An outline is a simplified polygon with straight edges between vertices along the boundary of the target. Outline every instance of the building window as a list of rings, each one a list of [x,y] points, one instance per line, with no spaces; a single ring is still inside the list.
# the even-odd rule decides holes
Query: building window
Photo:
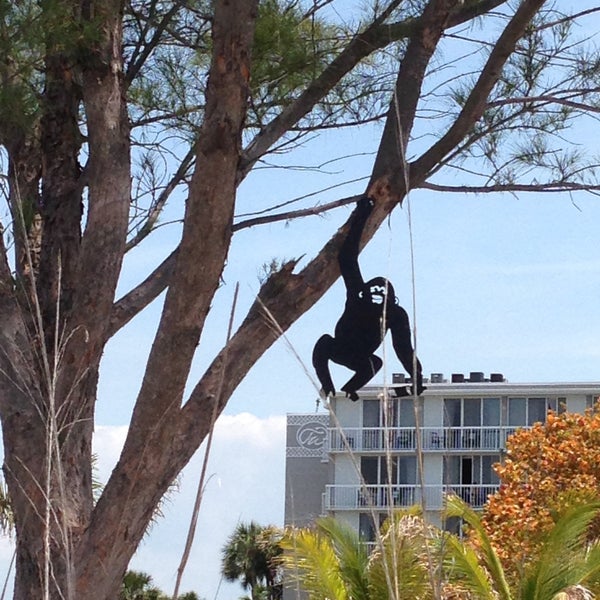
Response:
[[[399,404],[399,419],[398,426],[403,427],[416,427],[415,419],[414,402],[412,398],[401,398],[397,401]]]
[[[493,492],[499,483],[499,479],[493,468],[494,464],[500,462],[500,455],[477,455],[473,456],[444,456],[443,471],[443,480],[445,485],[449,486],[452,491],[473,506],[481,506],[486,500],[488,495]]]
[[[517,398],[508,398],[508,425],[513,427],[530,426],[537,422],[545,423],[548,409],[555,409],[557,404],[556,399],[550,399],[543,397]]]
[[[361,541],[371,543],[376,541],[376,530],[372,513],[359,513],[359,534]],[[387,518],[387,514],[381,514],[376,517],[379,529],[381,527]]]
[[[474,456],[448,456],[444,457],[444,483],[451,485],[455,484],[462,485],[481,484],[492,485],[496,485],[500,482],[492,466],[500,461],[500,455],[476,455]]]
[[[385,403],[379,400],[367,399],[363,400],[363,427],[383,427],[384,423],[388,427],[415,427],[415,419],[414,402],[412,398],[390,398]],[[387,419],[384,419],[384,406],[387,407]]]
[[[399,468],[398,463],[398,457],[387,457],[383,456],[371,457],[362,456],[361,459],[361,475],[363,480],[366,485],[377,485],[394,484],[398,483]],[[388,476],[388,466],[391,471],[391,476]],[[416,460],[416,457],[400,457],[403,458],[412,458]]]
[[[378,400],[365,399],[362,404],[363,406],[363,427],[380,427],[380,404]]]
[[[500,426],[500,398],[446,398],[444,401],[444,426],[449,427],[467,427]]]

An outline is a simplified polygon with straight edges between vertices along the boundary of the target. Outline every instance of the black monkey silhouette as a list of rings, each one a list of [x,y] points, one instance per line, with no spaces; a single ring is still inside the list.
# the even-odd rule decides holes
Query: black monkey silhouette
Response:
[[[409,319],[405,310],[397,302],[392,284],[384,277],[376,277],[364,283],[358,263],[359,243],[366,222],[373,209],[374,201],[368,197],[363,197],[357,203],[347,236],[340,249],[338,260],[347,292],[345,308],[335,328],[335,337],[325,334],[316,343],[313,352],[312,361],[325,396],[336,394],[328,366],[329,359],[356,372],[341,389],[352,400],[358,400],[357,390],[366,384],[381,368],[383,360],[373,353],[380,346],[387,331],[391,330],[393,347],[398,358],[417,386],[418,395],[423,391],[421,363],[416,359],[417,373],[413,372],[414,351],[412,346]],[[396,396],[408,395],[406,387],[395,388]]]

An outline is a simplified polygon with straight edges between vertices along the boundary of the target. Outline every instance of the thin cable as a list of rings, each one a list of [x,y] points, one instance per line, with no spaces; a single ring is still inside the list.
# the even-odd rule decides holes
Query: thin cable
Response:
[[[410,187],[408,163],[406,159],[404,138],[400,118],[398,97],[396,88],[393,99],[396,116],[396,130],[398,137],[398,145],[400,152],[400,158],[405,189],[405,201],[407,208],[407,220],[409,239],[409,249],[411,276],[412,310],[413,364],[412,388],[413,406],[415,421],[415,444],[418,466],[419,485],[421,489],[421,506],[423,513],[423,518],[425,522],[427,504],[424,471],[424,463],[421,421],[421,414],[418,390],[417,326],[417,306],[416,283],[415,255],[412,216],[410,197]],[[441,598],[440,581],[436,579],[430,544],[425,544],[428,564],[428,572],[433,593],[435,598]]]
[[[182,577],[185,570],[195,535],[200,508],[205,486],[204,484],[218,410],[221,398],[225,375],[225,371],[227,356],[227,350],[231,337],[236,306],[237,302],[239,287],[239,283],[236,283],[227,332],[224,358],[220,376],[219,385],[217,393],[214,402],[207,442],[202,465],[201,473],[198,485],[196,497],[191,520],[180,564],[177,570],[176,582],[172,600],[177,600]]]

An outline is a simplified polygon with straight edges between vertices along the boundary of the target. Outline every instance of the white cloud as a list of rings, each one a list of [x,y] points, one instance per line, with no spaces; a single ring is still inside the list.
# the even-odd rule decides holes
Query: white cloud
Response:
[[[238,584],[220,583],[221,549],[239,521],[253,520],[263,525],[282,525],[284,500],[285,434],[285,416],[260,418],[248,413],[234,415],[222,415],[217,421],[207,473],[207,479],[193,548],[182,584],[182,591],[195,590],[203,599],[236,600],[244,593]],[[156,584],[167,593],[172,593],[177,569],[185,541],[204,454],[203,446],[181,475],[179,490],[171,495],[163,507],[164,516],[153,527],[133,559],[131,567],[151,574]],[[105,481],[117,460],[127,431],[126,427],[101,426],[96,429],[94,449],[98,456],[98,470],[101,481]]]
[[[220,583],[221,549],[239,521],[253,520],[261,524],[283,525],[285,445],[285,416],[261,418],[245,413],[236,415],[224,415],[217,421],[207,474],[209,478],[206,484],[194,544],[183,580],[181,592],[193,590],[207,600],[236,600],[244,594],[239,584]],[[152,574],[155,584],[168,594],[172,593],[194,503],[204,452],[202,447],[183,472],[179,489],[168,498],[163,508],[164,515],[151,529],[131,563],[131,568]],[[127,426],[96,426],[93,445],[97,458],[97,476],[100,481],[106,482],[119,457],[127,431]],[[7,574],[14,548],[13,541],[0,537],[0,589]],[[12,593],[13,571],[10,575],[9,598]]]
[[[97,457],[95,478],[105,484],[117,462],[124,443],[128,428],[127,426],[96,426],[93,441],[93,451]]]

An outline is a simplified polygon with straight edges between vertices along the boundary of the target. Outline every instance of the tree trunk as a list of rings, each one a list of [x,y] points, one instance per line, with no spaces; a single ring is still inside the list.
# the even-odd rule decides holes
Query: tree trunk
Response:
[[[213,52],[206,96],[205,119],[199,135],[195,170],[186,207],[183,233],[161,319],[122,455],[94,511],[91,522],[79,546],[78,554],[82,559],[78,566],[77,597],[102,598],[114,597],[126,568],[146,529],[158,502],[201,442],[207,431],[193,441],[183,438],[179,431],[181,404],[190,366],[214,293],[218,286],[230,243],[236,191],[236,180],[247,101],[251,51],[258,0],[221,0],[215,3],[213,25]],[[207,392],[208,398],[216,396],[217,385]]]
[[[108,324],[125,247],[130,199],[129,126],[125,100],[121,51],[122,7],[120,1],[85,6],[81,17],[73,4],[43,5],[49,23],[46,46],[46,85],[41,128],[43,234],[40,257],[40,274],[31,299],[14,293],[6,267],[0,274],[2,307],[0,372],[10,374],[1,379],[0,396],[5,454],[5,474],[13,507],[17,537],[15,599],[94,597],[87,593],[77,595],[78,561],[77,547],[90,522],[93,508],[91,463],[94,414],[99,363],[108,335]],[[78,126],[81,99],[86,113],[89,158],[86,176],[88,212],[85,233],[81,237],[82,193],[78,156],[82,138]],[[93,19],[102,35],[92,34],[87,55],[73,50],[79,40],[63,30],[62,11],[67,11],[71,19]],[[83,95],[74,82],[83,81]]]

